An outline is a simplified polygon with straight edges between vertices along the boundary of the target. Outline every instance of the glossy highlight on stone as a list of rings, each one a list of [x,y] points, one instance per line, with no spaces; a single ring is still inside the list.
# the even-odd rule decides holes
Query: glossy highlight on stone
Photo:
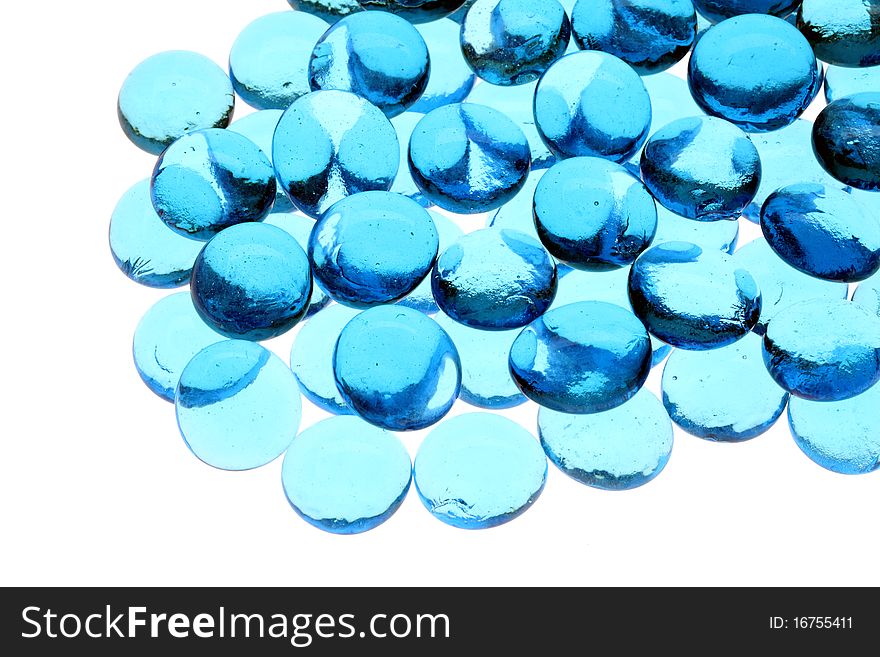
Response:
[[[234,121],[228,128],[229,131],[235,132],[244,136],[257,145],[275,169],[272,157],[272,147],[275,130],[280,119],[283,114],[283,110],[259,110]],[[294,209],[289,199],[276,180],[276,192],[272,212],[288,212]]]
[[[429,23],[441,19],[459,9],[465,0],[358,0],[361,7],[367,10],[375,10],[392,13],[405,19],[414,24]]]
[[[414,290],[396,303],[417,310],[426,314],[436,313],[439,309],[433,295],[431,276],[427,275]],[[429,210],[439,237],[439,246],[438,253],[441,253],[461,237],[464,233],[455,223],[445,216]]]
[[[427,86],[417,101],[409,109],[414,112],[426,113],[441,106],[464,101],[473,88],[476,77],[464,59],[459,41],[460,26],[452,20],[442,19],[415,26],[424,40],[428,49],[430,62],[430,71]]]
[[[828,103],[857,93],[873,91],[880,89],[880,62],[878,65],[860,68],[856,68],[828,65],[826,72],[824,86],[824,94]]]
[[[726,221],[704,222],[694,221],[671,211],[657,203],[657,228],[652,245],[673,241],[683,241],[692,243],[708,250],[715,249],[729,254],[733,252],[737,244],[739,232],[739,223],[735,221]]]
[[[735,16],[745,14],[769,14],[780,17],[785,17],[797,10],[801,0],[693,0],[694,5],[701,15],[716,23]]]
[[[835,65],[853,67],[866,67],[880,64],[880,2],[876,0],[804,0],[797,14],[797,26],[812,46],[818,58]]]
[[[288,2],[294,10],[310,14],[319,18],[325,21],[329,24],[333,24],[344,17],[363,10],[363,8],[357,0],[288,0]]]
[[[861,190],[880,191],[880,90],[857,94],[837,100],[827,105],[819,114],[814,124],[812,138],[813,150],[819,162],[831,176],[844,183]]]

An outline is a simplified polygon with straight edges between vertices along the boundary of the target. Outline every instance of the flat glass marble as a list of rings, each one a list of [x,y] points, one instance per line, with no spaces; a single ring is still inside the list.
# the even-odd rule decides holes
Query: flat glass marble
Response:
[[[486,228],[465,235],[440,254],[432,272],[432,286],[434,297],[440,309],[454,320],[471,327],[488,330],[506,330],[524,326],[541,315],[552,303],[557,284],[556,264],[541,244],[526,234],[504,229]]]
[[[333,366],[336,383],[344,401],[356,414],[372,424],[391,430],[402,431],[422,429],[439,421],[450,409],[459,393],[461,382],[461,363],[453,342],[436,322],[420,312],[405,307],[385,305],[365,310],[347,324],[341,332],[333,356]]]
[[[829,104],[820,112],[813,126],[812,142],[814,152],[819,162],[831,176],[844,183],[861,190],[880,191],[880,91],[860,93],[837,100]]]
[[[430,70],[427,86],[417,101],[409,109],[414,112],[426,113],[441,106],[464,101],[474,86],[476,77],[464,59],[459,42],[460,25],[446,18],[415,26],[422,36],[428,49],[430,62]]]
[[[880,88],[880,64],[874,66],[859,68],[854,68],[829,65],[826,70],[824,86],[824,93],[828,103],[857,93],[874,91]]]
[[[180,234],[198,240],[208,240],[225,228],[244,222],[261,221],[272,208],[276,193],[276,186],[272,164],[260,148],[249,139],[235,132],[221,129],[206,129],[183,136],[166,149],[158,159],[151,180],[151,198],[155,210],[168,227]]]
[[[751,334],[731,345],[706,352],[676,350],[671,354],[664,367],[662,382],[663,403],[671,419],[688,433],[707,440],[721,442],[740,442],[756,437],[769,429],[784,411],[790,395],[775,383],[763,363],[761,337]]]
[[[673,433],[672,424],[659,400],[648,390],[642,389],[631,399],[621,406],[602,412],[585,415],[567,414],[545,408],[540,409],[538,415],[538,429],[542,446],[549,460],[568,476],[583,484],[605,490],[629,490],[648,483],[662,471],[670,457],[673,445]]]
[[[396,131],[400,152],[400,162],[403,163],[407,161],[410,137],[416,126],[424,115],[414,112],[405,112],[390,120]],[[426,208],[433,205],[432,201],[423,195],[421,191],[415,183],[408,167],[404,165],[399,167],[390,191],[410,198]]]
[[[801,0],[693,0],[694,5],[699,13],[711,21],[716,23],[735,16],[745,14],[769,14],[781,17],[785,17],[797,10]]]
[[[135,330],[132,350],[135,367],[142,380],[156,394],[166,400],[173,402],[180,375],[187,363],[203,348],[224,340],[223,336],[210,329],[201,319],[196,312],[188,292],[180,292],[165,297],[152,306],[144,315]]]
[[[509,365],[514,381],[525,395],[542,406],[566,413],[596,413],[619,406],[635,395],[644,383],[651,367],[651,344],[645,327],[631,312],[613,304],[595,301],[586,301],[567,305],[551,310],[524,328],[511,347]]]
[[[320,18],[330,24],[333,24],[344,17],[363,10],[363,8],[357,0],[288,0],[288,2],[294,10],[307,13]]]
[[[880,274],[878,274],[862,282],[857,286],[853,294],[852,301],[864,307],[880,317]]]
[[[285,494],[293,509],[306,521],[319,529],[338,534],[355,534],[370,530],[385,522],[401,505],[410,487],[412,464],[407,450],[394,434],[353,417],[335,417],[321,421],[299,434],[293,441],[285,454],[282,470],[282,482]]]
[[[302,414],[299,390],[293,374],[279,358],[258,344],[239,340],[226,340],[206,347],[190,360],[180,376],[175,402],[178,425],[188,447],[203,462],[222,470],[247,470],[267,464],[282,454],[296,435]]]
[[[191,290],[196,309],[207,325],[228,337],[252,340],[265,340],[282,334],[299,322],[306,314],[312,289],[312,277],[307,256],[295,239],[281,228],[260,223],[248,223],[228,228],[211,240],[200,253],[193,268]]]
[[[542,491],[546,480],[547,462],[538,442],[532,435],[518,424],[501,416],[485,413],[469,413],[447,420],[429,433],[418,450],[414,466],[414,481],[421,501],[434,517],[452,526],[464,529],[484,529],[500,525],[514,519],[530,508]]]
[[[396,303],[417,310],[426,314],[436,313],[439,309],[434,299],[432,287],[431,275],[425,277],[413,291]],[[463,231],[452,221],[443,215],[429,210],[439,237],[439,246],[438,253],[441,253],[463,235]]]
[[[311,93],[295,101],[278,122],[273,144],[273,160],[279,185],[297,208],[312,217],[318,217],[329,207],[346,196],[363,191],[391,189],[400,163],[399,146],[394,128],[378,108],[350,93],[339,91],[321,91]]]
[[[552,65],[538,82],[534,102],[535,125],[548,147],[557,157],[590,156],[601,157],[619,162],[626,160],[640,148],[646,137],[651,124],[651,101],[645,86],[636,72],[623,61],[612,55],[596,51],[582,51],[567,55]]]
[[[733,252],[737,244],[739,232],[739,221],[698,222],[678,215],[657,203],[657,228],[652,245],[673,241],[681,241],[690,242],[708,250],[715,249],[729,254]]]
[[[230,123],[234,108],[234,90],[226,73],[211,60],[197,53],[185,51],[167,51],[149,57],[132,70],[124,82],[119,94],[117,109],[119,121],[127,137],[138,147],[156,156],[173,142],[189,132],[207,128],[224,128]]]
[[[452,13],[460,8],[465,0],[358,0],[360,5],[367,10],[376,10],[391,13],[402,17],[414,24],[436,21]]]
[[[804,0],[797,15],[797,26],[812,46],[818,58],[831,64],[852,67],[866,67],[880,64],[880,23],[878,16],[880,5],[877,0]]]
[[[274,172],[274,164],[272,158],[272,145],[275,130],[280,119],[283,114],[283,110],[259,110],[234,121],[227,130],[243,135],[257,145],[273,166]],[[272,208],[272,212],[288,212],[294,209],[290,201],[280,185],[276,184],[276,191],[275,200]]]

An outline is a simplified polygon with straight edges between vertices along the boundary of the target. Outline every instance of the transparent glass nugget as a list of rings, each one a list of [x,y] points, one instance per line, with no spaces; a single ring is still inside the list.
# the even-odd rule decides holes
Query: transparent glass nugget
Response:
[[[398,304],[429,314],[436,313],[439,309],[433,295],[431,276],[427,275],[412,292],[398,302]],[[446,217],[435,212],[429,210],[439,237],[439,246],[438,253],[441,253],[461,237],[464,233],[456,224]]]
[[[627,490],[641,486],[655,478],[663,469],[669,460],[673,445],[673,433],[672,424],[659,400],[649,390],[641,389],[634,397],[621,406],[602,412],[585,415],[574,415],[543,408],[538,412],[538,428],[542,446],[549,460],[566,474],[582,484],[606,490]]]
[[[826,70],[824,88],[825,98],[829,103],[842,98],[863,92],[874,91],[880,88],[880,63],[879,65],[862,68],[854,68],[829,65]]]
[[[211,60],[199,54],[186,51],[169,51],[154,55],[143,61],[128,75],[119,93],[117,110],[120,123],[125,134],[136,146],[156,156],[174,141],[189,132],[206,128],[224,128],[230,123],[234,107],[234,94],[232,85],[226,73]]]
[[[874,66],[880,64],[880,2],[876,0],[804,0],[799,10],[797,18],[797,26],[811,44],[818,58],[831,64],[852,67]]]
[[[344,17],[364,9],[357,0],[288,0],[288,2],[294,10],[307,13],[316,16],[329,23],[332,24]]]
[[[861,190],[880,191],[880,91],[860,93],[834,101],[822,110],[814,123],[812,139],[814,153],[822,166],[837,180]]]
[[[594,301],[585,301],[564,306],[550,311],[524,328],[511,347],[509,359],[510,371],[517,385],[525,395],[542,406],[566,413],[595,413],[619,406],[632,397],[645,382],[651,366],[651,344],[645,327],[632,313],[616,305]]]
[[[197,240],[208,240],[225,228],[239,223],[261,221],[271,209],[277,192],[271,162],[257,145],[240,134],[224,129],[208,129],[185,135],[168,147],[159,158],[154,169],[151,182],[151,194],[153,205],[160,218],[174,231]]]
[[[292,104],[279,121],[273,141],[273,160],[279,184],[295,206],[311,217],[318,217],[334,203],[351,194],[364,191],[390,189],[397,173],[399,162],[399,147],[394,127],[377,107],[353,94],[340,91],[319,91],[303,96]]]
[[[524,183],[530,167],[530,148],[524,135],[516,124],[500,112],[488,107],[471,103],[445,105],[427,114],[417,125],[412,134],[409,147],[409,168],[415,182],[425,195],[438,206],[452,212],[467,214],[484,212],[498,207],[517,193]]]
[[[420,33],[405,19],[383,12],[361,12],[341,19],[323,35],[314,48],[309,65],[309,79],[312,90],[331,89],[351,92],[374,104],[390,118],[399,114],[415,103],[426,87],[428,81],[429,63],[428,49]]]
[[[671,241],[683,241],[690,242],[708,250],[715,249],[729,254],[733,252],[737,244],[739,232],[739,222],[733,221],[699,222],[686,218],[671,211],[657,203],[657,229],[652,244],[654,245]]]
[[[405,112],[390,120],[396,131],[400,152],[400,162],[405,164],[407,160],[410,137],[416,126],[424,115],[414,112]],[[424,195],[415,183],[408,167],[404,164],[398,168],[398,170],[390,191],[411,198],[425,208],[433,206],[433,202]]]
[[[238,119],[229,126],[227,130],[243,135],[257,145],[273,166],[274,172],[274,164],[272,158],[272,145],[275,130],[280,119],[283,114],[283,110],[260,110]],[[272,212],[290,212],[294,209],[289,199],[280,185],[276,183],[276,192]]]
[[[460,25],[448,19],[441,19],[428,23],[417,25],[416,28],[422,36],[428,49],[430,62],[430,70],[427,86],[417,101],[410,107],[411,111],[425,113],[447,104],[461,102],[465,100],[472,89],[476,78],[464,58],[459,41]]]
[[[239,340],[225,340],[204,348],[188,363],[181,375],[176,396],[176,411],[179,428],[188,447],[204,463],[223,470],[246,470],[267,464],[282,454],[296,435],[301,418],[301,403],[298,386],[292,373],[280,359],[258,344]]]
[[[285,494],[293,509],[306,521],[319,529],[338,534],[355,534],[370,530],[385,522],[401,505],[410,487],[412,463],[405,447],[394,434],[353,417],[335,417],[321,421],[299,434],[287,449],[282,468],[282,482]]]
[[[852,301],[864,307],[880,317],[880,274],[878,274],[862,282],[857,286],[853,294]]]
[[[693,4],[700,13],[712,22],[719,22],[731,17],[743,14],[769,14],[781,17],[785,17],[797,10],[801,0],[693,0]]]
[[[469,413],[447,420],[429,433],[418,450],[414,466],[414,481],[421,501],[433,516],[450,525],[464,529],[482,529],[497,526],[514,519],[529,509],[542,491],[546,480],[547,462],[538,442],[532,435],[518,424],[502,416],[485,413]]]
[[[333,357],[335,379],[343,399],[355,413],[370,423],[392,430],[418,430],[434,424],[448,412],[458,395],[461,382],[461,363],[453,342],[436,322],[420,312],[405,307],[384,305],[365,310],[349,322],[340,334]]]
[[[359,4],[366,10],[376,10],[393,13],[404,18],[412,23],[426,23],[438,20],[456,11],[463,4],[464,0],[359,0]]]
[[[208,243],[197,258],[192,272],[191,291],[197,312],[209,326],[228,337],[252,340],[265,340],[282,334],[291,328],[305,316],[312,287],[312,277],[307,256],[294,238],[282,229],[260,223],[247,223],[226,229]]]
[[[695,46],[688,68],[688,79],[695,101],[709,114],[726,119],[747,130],[758,131],[775,130],[790,124],[806,109],[821,87],[818,65],[810,45],[797,29],[783,19],[767,15],[747,14],[726,20],[708,30]]]

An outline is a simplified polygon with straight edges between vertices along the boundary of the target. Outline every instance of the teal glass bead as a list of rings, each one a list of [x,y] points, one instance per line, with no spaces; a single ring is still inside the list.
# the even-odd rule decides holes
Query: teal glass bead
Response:
[[[812,46],[818,58],[831,64],[850,67],[866,67],[880,64],[880,2],[876,0],[803,0],[797,14],[797,26]]]
[[[439,309],[434,299],[430,274],[422,280],[414,290],[396,303],[417,310],[426,314],[436,313]],[[463,231],[450,219],[440,214],[429,210],[439,237],[439,246],[438,253],[441,253],[455,242],[463,235]]]
[[[860,68],[854,68],[829,65],[826,71],[824,86],[824,94],[828,103],[857,93],[874,91],[880,88],[880,63],[879,65]]]
[[[858,93],[830,103],[820,112],[813,126],[812,140],[813,150],[819,162],[830,175],[845,184],[861,190],[880,191],[880,91]]]
[[[444,18],[439,20],[417,25],[416,28],[424,40],[428,49],[430,62],[430,71],[427,86],[419,98],[409,109],[414,112],[426,113],[447,104],[463,102],[474,87],[476,77],[465,60],[459,42],[460,25],[448,19]]]
[[[412,132],[424,115],[413,112],[406,112],[395,117],[391,121],[396,133],[400,151],[400,162],[407,162],[409,143]],[[426,208],[433,205],[432,201],[423,195],[421,191],[415,183],[409,170],[408,166],[400,166],[392,185],[390,191],[410,198]]]
[[[860,283],[856,288],[852,297],[853,302],[880,316],[880,274],[878,274]]]
[[[737,244],[739,232],[739,221],[726,221],[704,222],[694,221],[671,211],[657,203],[657,229],[651,245],[660,244],[664,242],[681,241],[689,242],[708,250],[714,249],[729,254],[733,253]]]
[[[801,0],[692,0],[698,12],[711,21],[716,23],[732,17],[744,14],[768,14],[783,18],[796,11]]]
[[[275,130],[280,119],[283,114],[283,110],[259,110],[234,121],[227,130],[243,135],[256,144],[274,167],[272,156],[272,145]],[[275,199],[272,209],[272,213],[289,212],[294,210],[293,206],[281,186],[276,183],[276,190]]]
[[[294,10],[310,14],[319,18],[325,21],[329,24],[333,24],[342,18],[363,10],[363,8],[357,0],[288,0],[288,2]]]

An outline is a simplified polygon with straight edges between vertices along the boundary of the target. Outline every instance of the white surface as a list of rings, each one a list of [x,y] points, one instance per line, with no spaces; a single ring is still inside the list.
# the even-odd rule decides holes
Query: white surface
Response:
[[[255,16],[286,8],[285,0],[155,0],[151,2],[18,2],[5,9],[1,47],[6,95],[3,117],[3,377],[0,579],[1,584],[190,585],[404,585],[879,584],[876,554],[880,531],[876,518],[880,474],[848,478],[820,469],[800,453],[782,422],[766,435],[741,445],[712,444],[679,432],[669,466],[652,484],[630,492],[604,492],[583,487],[551,467],[546,489],[531,511],[508,525],[482,532],[459,531],[435,520],[422,507],[413,490],[398,513],[375,531],[352,537],[328,535],[306,524],[289,508],[280,485],[280,460],[250,473],[228,473],[211,469],[191,455],[177,433],[172,406],[150,393],[137,376],[130,357],[131,334],[142,313],[164,293],[136,286],[116,270],[107,246],[107,226],[112,207],[128,186],[149,174],[154,159],[131,145],[118,128],[115,97],[127,72],[145,56],[177,47],[202,52],[222,64],[238,31]],[[528,405],[510,413],[534,431],[536,407]],[[291,335],[273,343],[286,361]],[[414,454],[421,435],[402,436]],[[321,416],[310,409],[306,425]],[[475,410],[460,403],[455,412]]]

